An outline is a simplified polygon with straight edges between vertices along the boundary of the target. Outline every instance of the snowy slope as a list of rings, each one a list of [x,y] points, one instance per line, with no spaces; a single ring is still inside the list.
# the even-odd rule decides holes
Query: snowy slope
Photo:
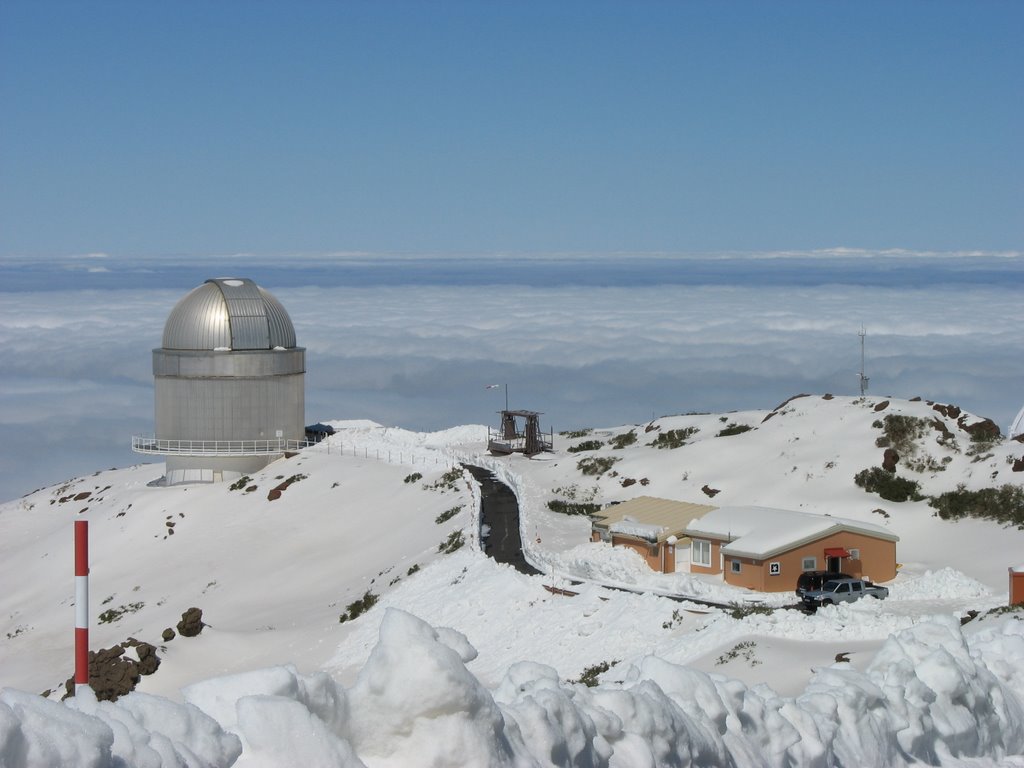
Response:
[[[897,763],[911,755],[937,763],[945,752],[998,758],[1024,751],[1024,641],[1019,620],[990,618],[961,625],[954,617],[1006,603],[1007,567],[1024,561],[1024,533],[982,521],[944,522],[923,502],[889,503],[853,485],[853,474],[881,462],[877,421],[891,412],[942,421],[957,439],[940,445],[933,430],[914,443],[914,455],[932,470],[897,469],[930,493],[1024,481],[1010,466],[1024,451],[1022,444],[1001,440],[979,454],[958,424],[923,402],[891,401],[816,396],[796,398],[775,411],[664,417],[644,426],[597,429],[585,438],[556,438],[556,452],[531,459],[484,456],[485,429],[477,425],[424,435],[362,422],[331,422],[339,431],[331,441],[272,465],[239,490],[227,485],[150,488],[162,465],[99,472],[0,506],[1,583],[18,585],[0,594],[0,684],[29,692],[59,687],[72,670],[72,519],[90,520],[93,613],[124,609],[120,619],[91,626],[94,649],[134,637],[161,645],[159,634],[192,605],[202,607],[208,627],[200,635],[163,644],[161,669],[141,681],[141,692],[189,700],[214,717],[225,733],[199,739],[212,756],[206,764],[230,765],[234,733],[245,749],[237,765],[271,765],[311,728],[330,746],[307,764],[400,765],[437,764],[573,764],[550,755],[577,754],[577,764],[645,765],[640,755],[674,733],[693,747],[687,754],[760,755],[766,764],[839,764],[844,749],[866,764]],[[715,578],[652,574],[632,552],[588,543],[589,523],[550,512],[545,503],[571,488],[600,502],[650,495],[704,502],[704,485],[720,490],[713,504],[755,504],[839,515],[883,525],[902,537],[896,553],[904,565],[887,601],[825,609],[810,617],[792,609],[734,619],[725,612],[667,600],[657,593],[695,594],[732,602],[784,600],[734,590]],[[476,549],[476,489],[467,476],[446,487],[441,478],[459,459],[490,467],[518,492],[528,555],[547,575],[529,578],[488,560]],[[58,705],[7,691],[0,698],[0,757],[14,755],[9,712],[29,724],[35,711],[52,724]],[[711,723],[701,689],[754,708],[745,726]],[[606,441],[634,430],[634,444],[578,454],[564,449],[585,439]],[[376,606],[354,621],[339,623],[338,616],[367,590],[380,596]],[[565,683],[601,662],[615,662],[596,690]],[[576,462],[589,455],[619,459],[600,479],[582,475]],[[662,450],[649,445],[660,432],[697,428],[682,447]],[[586,578],[577,597],[553,597],[542,583]],[[391,646],[419,650],[424,673],[389,655]],[[287,663],[297,671],[254,673],[236,683],[211,678]],[[163,716],[141,727],[148,734],[184,716],[168,702]],[[453,554],[439,554],[439,545],[460,528],[469,544]],[[1002,704],[973,708],[969,717],[951,702],[995,696]],[[388,711],[385,725],[354,713],[357,700],[370,712]],[[451,699],[433,711],[422,700],[429,688]],[[295,474],[303,476],[272,502],[266,492]],[[606,590],[591,582],[630,586],[648,595]],[[296,731],[267,725],[288,711]],[[735,423],[751,430],[723,438],[716,433]],[[876,745],[864,741],[872,728],[891,734]],[[843,651],[851,661],[815,675]],[[269,691],[293,702],[244,698]],[[440,732],[413,724],[448,718]],[[915,673],[903,660],[931,659]],[[639,695],[653,720],[638,720]],[[457,746],[438,752],[442,733]],[[33,730],[23,724],[20,738],[31,743]],[[179,737],[200,732],[178,724]]]
[[[303,668],[331,655],[343,608],[370,588],[378,588],[437,557],[437,546],[453,530],[468,524],[474,504],[465,480],[454,490],[423,490],[423,484],[436,481],[449,467],[435,450],[405,451],[407,465],[328,453],[325,445],[277,462],[252,477],[253,492],[223,484],[152,488],[146,484],[161,477],[162,465],[148,465],[100,473],[26,496],[0,510],[0,538],[4,543],[4,583],[24,584],[0,595],[9,650],[0,661],[0,677],[4,683],[32,690],[58,686],[68,674],[67,614],[72,603],[67,580],[73,548],[71,519],[90,520],[91,601],[94,617],[106,610],[128,608],[120,619],[106,623],[94,622],[91,639],[94,647],[105,647],[131,636],[157,643],[164,628],[175,626],[183,611],[193,605],[204,609],[204,620],[217,630],[192,642],[208,646],[215,635],[221,639],[213,648],[202,648],[195,674],[206,675],[255,666],[291,653],[299,641]],[[305,475],[274,501],[268,501],[268,491],[293,475]],[[439,514],[457,507],[461,510],[442,525],[434,523]],[[425,475],[420,483],[403,482],[414,471]],[[31,648],[33,663],[27,664],[19,650]],[[169,661],[185,642],[168,645]],[[90,496],[77,502],[70,498],[86,492]]]

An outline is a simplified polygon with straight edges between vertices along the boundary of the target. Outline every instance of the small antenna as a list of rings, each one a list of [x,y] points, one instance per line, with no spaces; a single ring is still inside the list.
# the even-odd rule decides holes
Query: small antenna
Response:
[[[865,347],[866,331],[862,323],[859,333],[861,349],[861,364],[858,376],[860,384],[860,395],[864,396],[868,388],[869,377],[865,376]]]

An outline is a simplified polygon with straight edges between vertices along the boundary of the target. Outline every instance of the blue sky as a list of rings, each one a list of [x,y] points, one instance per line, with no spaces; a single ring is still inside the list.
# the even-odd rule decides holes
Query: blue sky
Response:
[[[108,466],[132,463],[128,437],[152,431],[151,349],[175,300],[209,276],[250,276],[282,298],[308,351],[307,420],[362,418],[423,430],[491,421],[498,399],[482,385],[508,382],[514,406],[541,409],[556,429],[629,423],[679,411],[769,408],[797,392],[856,393],[860,324],[867,326],[871,393],[955,402],[1006,427],[1024,398],[1019,303],[1024,275],[1024,6],[1018,2],[197,2],[2,0],[0,9],[0,443],[19,449],[0,452],[0,499]]]
[[[828,248],[1021,251],[1024,195],[1024,5],[1015,2],[783,3],[420,2],[67,2],[6,0],[0,14],[0,256],[51,256],[95,252],[131,255],[280,254],[350,251],[458,254],[544,252],[701,252]]]

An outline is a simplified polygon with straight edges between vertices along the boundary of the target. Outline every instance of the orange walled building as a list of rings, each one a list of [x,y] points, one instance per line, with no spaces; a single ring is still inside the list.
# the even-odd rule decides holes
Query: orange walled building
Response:
[[[761,507],[722,507],[709,512],[688,524],[686,534],[691,540],[690,570],[694,573],[722,574],[726,583],[759,591],[778,592],[794,590],[801,572],[815,570],[839,572],[880,582],[894,579],[897,569],[895,547],[899,537],[879,525],[825,515]]]
[[[713,506],[646,496],[642,496],[607,507],[591,516],[592,524],[592,542],[602,541],[634,550],[643,557],[651,569],[663,573],[673,573],[676,569],[676,550],[681,547],[689,548],[690,544],[685,533],[686,526],[693,519],[713,510]]]
[[[1024,565],[1009,568],[1009,605],[1024,604]]]

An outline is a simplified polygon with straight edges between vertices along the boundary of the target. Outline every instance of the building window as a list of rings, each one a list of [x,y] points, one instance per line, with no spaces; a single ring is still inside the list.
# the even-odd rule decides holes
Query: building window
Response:
[[[769,565],[769,575],[781,575],[781,562],[770,562]]]
[[[691,545],[691,558],[692,564],[706,567],[710,567],[711,563],[711,541],[703,540],[693,539]]]
[[[802,567],[801,565],[803,571],[812,571],[817,569],[817,561],[816,557],[804,557],[802,560]]]
[[[861,558],[860,549],[856,548],[850,548],[849,551],[851,559],[858,560]]]
[[[733,559],[731,562],[731,573],[741,573],[741,561]]]

